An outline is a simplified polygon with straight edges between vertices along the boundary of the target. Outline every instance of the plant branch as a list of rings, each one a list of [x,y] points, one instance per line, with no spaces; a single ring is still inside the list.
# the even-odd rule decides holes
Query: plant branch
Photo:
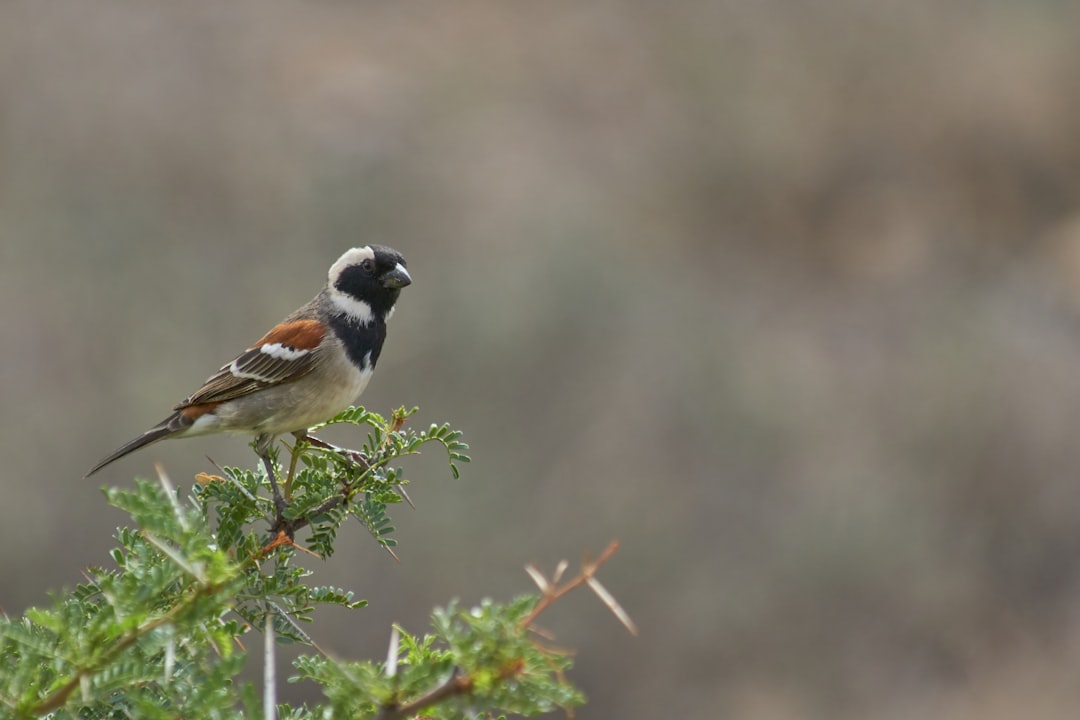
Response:
[[[208,583],[195,589],[184,602],[175,606],[165,614],[146,622],[122,635],[113,647],[100,654],[95,661],[77,669],[72,677],[40,702],[28,709],[28,715],[41,716],[56,710],[64,705],[73,691],[79,687],[83,680],[104,669],[118,656],[152,631],[175,620],[179,616],[195,605],[202,596],[212,594],[221,589],[221,585],[214,583]]]
[[[275,634],[273,624],[273,612],[267,607],[264,623],[264,715],[265,720],[276,720],[277,715],[276,690],[276,683]]]
[[[404,705],[389,704],[382,706],[378,716],[378,720],[399,720],[410,717],[425,708],[452,697],[470,692],[473,685],[471,678],[458,667],[455,667],[447,680],[424,695],[413,701]]]
[[[562,585],[557,584],[565,568],[565,563],[561,563],[553,579],[550,583],[534,565],[527,565],[526,570],[542,592],[541,598],[533,609],[520,623],[520,627],[527,628],[535,621],[537,617],[556,601],[581,585],[588,585],[605,605],[614,613],[619,621],[634,635],[638,634],[636,626],[612,595],[595,578],[595,574],[599,567],[612,557],[619,547],[618,541],[613,540],[595,561],[590,561],[587,556],[583,561],[581,570],[578,575]]]

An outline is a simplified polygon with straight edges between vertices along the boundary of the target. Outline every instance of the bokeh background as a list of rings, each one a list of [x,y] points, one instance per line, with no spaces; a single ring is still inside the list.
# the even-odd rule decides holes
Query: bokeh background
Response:
[[[160,459],[179,482],[217,462],[254,462],[242,440],[211,438],[157,445],[84,482],[80,476],[97,458],[159,419],[209,373],[314,293],[343,249],[377,240],[403,250],[413,273],[366,404],[378,410],[419,404],[419,423],[445,419],[465,430],[476,460],[455,483],[434,454],[408,466],[417,510],[398,510],[399,565],[355,527],[341,538],[338,555],[315,567],[317,581],[350,587],[372,604],[359,614],[326,612],[312,629],[321,644],[344,657],[382,658],[391,620],[422,631],[432,605],[530,591],[523,563],[550,567],[619,538],[623,548],[601,575],[642,628],[632,639],[588,593],[569,598],[545,619],[561,643],[579,649],[574,678],[591,696],[579,718],[1074,718],[1080,694],[1080,194],[1080,4],[1047,0],[936,0],[487,2],[146,3],[14,1],[0,4],[0,607],[13,614],[80,580],[80,568],[103,562],[120,515],[103,504],[101,483],[128,483]],[[316,699],[310,687],[289,686],[290,700]]]

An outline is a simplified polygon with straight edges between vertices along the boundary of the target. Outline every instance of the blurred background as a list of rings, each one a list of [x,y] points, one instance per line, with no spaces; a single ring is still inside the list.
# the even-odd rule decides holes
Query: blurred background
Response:
[[[0,606],[12,615],[81,580],[81,568],[103,562],[122,515],[104,505],[101,484],[127,484],[161,460],[179,484],[218,463],[253,464],[244,440],[212,437],[157,445],[82,481],[91,463],[161,418],[218,366],[315,293],[343,249],[376,241],[403,250],[416,283],[404,293],[366,405],[380,411],[419,404],[418,424],[447,420],[465,431],[475,460],[455,482],[434,452],[406,466],[417,510],[397,510],[399,565],[353,526],[314,579],[351,588],[372,605],[360,613],[326,612],[312,628],[316,641],[345,658],[383,658],[392,620],[421,632],[433,605],[530,592],[526,561],[548,569],[619,538],[623,547],[600,575],[642,628],[634,639],[587,592],[569,598],[543,619],[560,643],[579,650],[573,678],[590,696],[581,718],[954,718],[1075,717],[1080,684],[1080,234],[1080,5],[1053,1],[828,0],[810,4],[724,0],[508,3],[154,3],[13,1],[0,4],[0,546]],[[288,686],[288,700],[316,700],[312,687]]]

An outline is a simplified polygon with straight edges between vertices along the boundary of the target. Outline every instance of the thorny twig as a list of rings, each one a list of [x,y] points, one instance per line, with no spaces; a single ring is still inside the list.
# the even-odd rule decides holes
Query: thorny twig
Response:
[[[530,626],[542,612],[572,590],[582,585],[588,585],[629,631],[636,636],[637,628],[629,616],[610,593],[595,579],[595,572],[619,549],[618,541],[612,541],[596,560],[590,561],[586,556],[579,574],[564,584],[558,585],[569,564],[564,560],[559,563],[550,581],[533,565],[526,565],[526,571],[541,590],[543,596],[530,613],[520,621],[519,628],[536,632],[540,631]],[[473,685],[472,678],[461,668],[456,665],[447,679],[417,699],[405,704],[389,703],[382,706],[378,715],[378,720],[398,720],[412,716],[425,708],[452,697],[471,692]],[[387,666],[387,675],[392,676],[396,673],[397,661],[398,632],[396,628],[392,634]],[[509,679],[522,670],[523,665],[519,662],[508,665],[500,675],[501,679]]]
[[[535,607],[520,623],[521,627],[529,627],[541,613],[557,600],[581,585],[588,585],[604,604],[628,630],[633,635],[637,635],[636,625],[610,592],[605,589],[595,577],[596,572],[619,548],[618,542],[613,540],[595,561],[590,561],[587,556],[583,559],[582,568],[579,574],[562,585],[558,584],[567,566],[565,561],[560,562],[550,582],[534,565],[527,565],[525,569],[541,591],[542,597]]]

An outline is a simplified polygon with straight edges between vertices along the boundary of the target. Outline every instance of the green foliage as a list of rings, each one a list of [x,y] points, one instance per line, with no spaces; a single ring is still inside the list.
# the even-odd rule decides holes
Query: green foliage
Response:
[[[325,687],[333,717],[373,717],[390,707],[407,713],[418,699],[433,692],[442,696],[440,704],[424,707],[423,716],[432,720],[484,717],[479,707],[531,716],[583,703],[581,693],[563,680],[561,673],[570,666],[569,656],[541,648],[521,623],[536,604],[537,597],[522,597],[504,606],[487,600],[475,608],[459,609],[455,605],[435,611],[432,621],[434,632],[421,637],[410,635],[400,628],[395,629],[401,636],[393,674],[387,672],[387,666],[361,662],[343,662],[322,656],[303,656],[296,661],[297,674],[292,681],[311,680]],[[316,718],[318,713],[295,715],[299,718]]]
[[[0,718],[235,718],[262,715],[262,698],[276,698],[275,687],[261,689],[237,679],[249,647],[264,645],[245,636],[271,622],[276,642],[313,644],[302,627],[320,604],[356,611],[366,604],[342,588],[308,586],[304,561],[333,555],[338,528],[351,519],[361,522],[388,551],[395,544],[388,508],[402,502],[407,481],[395,462],[433,443],[446,452],[451,474],[458,478],[458,465],[468,461],[461,433],[443,424],[418,432],[404,428],[414,411],[397,410],[389,419],[361,408],[352,408],[330,421],[364,427],[367,438],[359,451],[340,449],[303,437],[290,449],[288,466],[277,469],[285,505],[274,506],[265,469],[223,468],[220,475],[200,475],[189,496],[177,493],[164,475],[158,484],[139,480],[131,490],[106,489],[107,502],[129,513],[134,526],[117,530],[112,569],[89,568],[84,583],[17,618],[0,618]],[[529,596],[504,605],[488,601],[468,610],[452,606],[434,612],[432,633],[417,637],[394,627],[391,656],[384,662],[335,660],[321,655],[301,655],[289,681],[318,683],[327,698],[324,706],[294,708],[277,703],[277,716],[283,718],[394,717],[471,718],[509,712],[531,715],[581,703],[581,695],[562,678],[570,658],[537,644],[529,627],[543,598]]]
[[[242,568],[217,547],[198,506],[181,507],[173,494],[155,484],[139,481],[133,491],[107,490],[108,502],[130,513],[140,530],[120,529],[117,535],[119,546],[111,553],[120,570],[88,569],[87,582],[55,600],[50,608],[30,608],[22,618],[0,621],[0,711],[15,717],[34,717],[54,712],[56,717],[80,716],[84,718],[176,716],[176,708],[197,707],[201,718],[236,717],[244,688],[232,681],[244,661],[235,643],[244,628],[226,617],[243,583]]]

